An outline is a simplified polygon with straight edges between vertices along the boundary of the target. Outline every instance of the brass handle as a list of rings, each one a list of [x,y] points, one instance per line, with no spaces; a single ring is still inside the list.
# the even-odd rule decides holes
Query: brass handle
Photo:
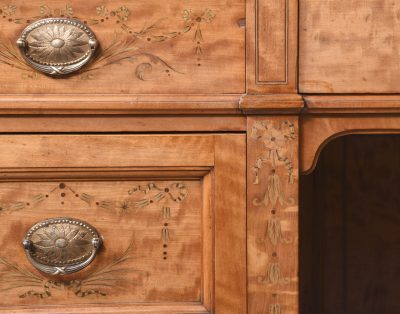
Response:
[[[29,25],[23,30],[17,43],[23,57],[30,66],[37,70],[52,76],[59,76],[68,74],[77,71],[87,64],[93,57],[98,44],[97,40],[92,30],[83,23],[75,19],[59,18],[47,18],[36,21]]]
[[[40,222],[31,227],[28,231],[22,243],[28,259],[34,267],[43,272],[53,275],[64,275],[76,272],[88,266],[93,260],[102,243],[101,238],[95,228],[83,221],[77,219],[65,218],[51,218]]]

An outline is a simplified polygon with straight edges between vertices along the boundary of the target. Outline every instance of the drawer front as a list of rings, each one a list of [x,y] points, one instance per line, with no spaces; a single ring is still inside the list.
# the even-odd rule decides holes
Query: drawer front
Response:
[[[71,312],[154,313],[244,313],[246,304],[245,227],[245,137],[241,135],[171,136],[149,136],[65,135],[59,136],[26,135],[0,137],[0,147],[2,151],[18,152],[17,159],[5,154],[0,158],[1,177],[0,182],[0,311],[66,313],[66,305]],[[49,274],[38,269],[29,257],[33,256],[60,269],[79,255],[85,255],[88,246],[86,223],[96,229],[102,240],[102,245],[91,263],[82,269],[70,274]],[[25,252],[21,241],[27,237],[32,240],[35,249]],[[56,218],[63,223],[31,227],[50,218]],[[232,157],[234,151],[238,156]]]
[[[32,305],[33,302],[47,306],[73,301],[74,304],[86,304],[94,300],[98,303],[121,302],[154,302],[158,301],[183,302],[199,302],[201,294],[202,235],[201,230],[201,213],[202,205],[200,181],[177,180],[171,181],[153,181],[143,181],[79,182],[75,181],[49,182],[26,182],[4,183],[0,186],[2,198],[3,216],[0,237],[3,243],[0,261],[3,293],[0,302],[0,306],[11,306],[17,304]],[[47,218],[66,217],[77,218],[91,224],[103,238],[103,248],[89,266],[75,274],[51,277],[37,271],[26,258],[21,243],[30,226]],[[80,239],[81,230],[74,226],[56,225],[54,230],[51,226],[39,231],[41,240],[36,242],[41,254],[49,258],[66,260],[76,252],[84,248],[83,244],[74,240]],[[58,245],[63,240],[68,243],[65,247]]]
[[[71,1],[67,2],[56,0],[26,2],[18,0],[11,3],[2,3],[0,23],[0,84],[2,93],[13,94],[130,94],[179,94],[184,90],[186,94],[199,93],[213,94],[226,93],[241,93],[245,91],[245,31],[238,22],[245,17],[245,0],[203,1],[180,1],[176,0],[164,2],[144,0],[92,1],[88,3],[80,1]],[[99,46],[96,54],[90,63],[75,73],[60,80],[52,78],[32,69],[22,57],[15,43],[24,28],[36,21],[46,18],[60,18],[77,19],[92,30],[98,40]],[[40,59],[63,59],[58,54],[68,59],[81,54],[81,48],[78,41],[66,26],[55,30],[51,27],[43,28],[39,38],[37,34],[34,40],[36,57]],[[60,44],[61,38],[64,44],[61,48],[52,44],[55,39]]]

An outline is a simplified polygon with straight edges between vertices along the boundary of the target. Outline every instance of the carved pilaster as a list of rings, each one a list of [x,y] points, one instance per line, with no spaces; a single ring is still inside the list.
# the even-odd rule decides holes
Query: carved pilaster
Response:
[[[273,314],[298,313],[298,118],[294,116],[269,116],[267,117],[252,117],[248,119],[248,204],[248,244],[248,313],[264,313]]]

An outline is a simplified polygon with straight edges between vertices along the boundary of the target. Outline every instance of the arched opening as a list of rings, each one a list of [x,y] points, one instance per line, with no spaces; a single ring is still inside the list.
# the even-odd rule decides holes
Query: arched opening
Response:
[[[336,139],[327,145],[321,153],[317,166],[311,174],[301,177],[300,186],[300,314],[389,314],[400,313],[400,135],[350,135]]]

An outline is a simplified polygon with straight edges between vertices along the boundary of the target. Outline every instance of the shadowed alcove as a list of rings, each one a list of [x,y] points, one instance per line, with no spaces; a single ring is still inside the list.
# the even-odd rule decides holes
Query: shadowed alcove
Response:
[[[328,144],[322,151],[315,169],[311,174],[301,177],[300,188],[300,314],[389,314],[400,313],[400,135],[351,135],[336,139]]]

